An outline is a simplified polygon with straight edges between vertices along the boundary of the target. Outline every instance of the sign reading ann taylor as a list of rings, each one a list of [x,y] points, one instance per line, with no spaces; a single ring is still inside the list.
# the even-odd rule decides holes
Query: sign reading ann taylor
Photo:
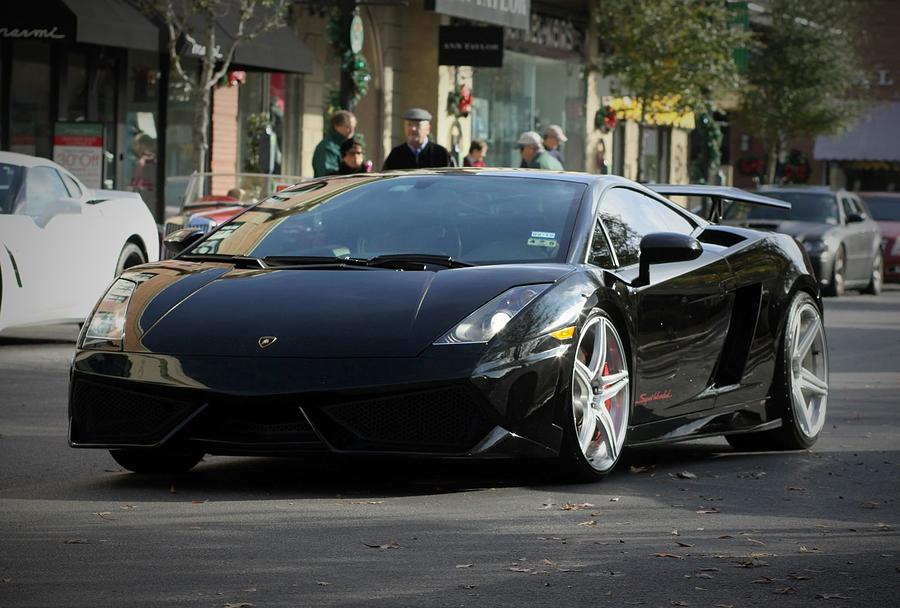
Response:
[[[484,67],[503,67],[503,28],[497,27],[441,26],[439,30],[438,64],[443,65]]]
[[[530,23],[530,0],[430,0],[425,6],[431,8],[437,12],[448,15],[516,29],[528,30]]]
[[[102,187],[104,146],[103,139],[103,125],[99,123],[78,123],[56,122],[54,133],[53,160],[68,170],[88,187],[98,189]]]

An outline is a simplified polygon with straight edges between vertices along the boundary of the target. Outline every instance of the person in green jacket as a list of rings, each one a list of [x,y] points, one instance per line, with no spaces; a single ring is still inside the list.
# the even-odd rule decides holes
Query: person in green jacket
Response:
[[[564,169],[561,163],[544,149],[542,138],[537,132],[532,131],[528,131],[521,134],[517,142],[518,147],[522,156],[523,163],[526,168],[550,170],[562,171]]]
[[[346,110],[339,110],[330,117],[330,127],[324,138],[315,148],[312,161],[314,177],[337,174],[340,169],[341,158],[340,149],[341,144],[354,136],[357,124],[357,120],[354,114]]]

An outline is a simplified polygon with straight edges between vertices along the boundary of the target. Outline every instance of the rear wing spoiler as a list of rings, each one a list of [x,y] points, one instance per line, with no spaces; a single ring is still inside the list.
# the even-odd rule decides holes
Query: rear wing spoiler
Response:
[[[729,186],[701,185],[655,184],[646,184],[647,188],[663,196],[690,196],[710,198],[713,202],[708,214],[707,220],[717,224],[722,218],[722,205],[725,200],[782,209],[791,209],[791,203],[781,200],[768,197]]]

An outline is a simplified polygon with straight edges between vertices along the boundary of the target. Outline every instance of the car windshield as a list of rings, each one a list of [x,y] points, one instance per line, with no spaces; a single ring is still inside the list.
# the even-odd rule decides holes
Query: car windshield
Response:
[[[900,194],[893,196],[864,196],[863,200],[876,221],[885,221],[900,222]]]
[[[187,253],[201,255],[251,256],[262,259],[276,257],[372,258],[392,254],[427,254],[445,256],[470,264],[544,262],[564,262],[579,204],[586,189],[585,184],[517,176],[446,175],[376,176],[318,181],[274,196],[225,225]]]
[[[759,219],[783,221],[788,220],[817,223],[838,224],[838,213],[837,200],[834,194],[821,192],[785,191],[764,191],[763,195],[789,202],[792,206],[790,210],[740,203],[730,203],[724,210],[724,220],[755,220]]]
[[[11,214],[19,188],[23,171],[22,167],[5,163],[0,163],[0,214]]]

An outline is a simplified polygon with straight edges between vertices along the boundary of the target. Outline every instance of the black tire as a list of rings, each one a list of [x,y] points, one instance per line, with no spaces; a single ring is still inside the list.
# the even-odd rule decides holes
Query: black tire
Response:
[[[881,294],[883,282],[883,256],[880,248],[873,261],[872,271],[868,285],[860,291],[864,294],[877,295]]]
[[[842,296],[845,292],[846,272],[846,253],[843,245],[840,245],[836,253],[833,262],[830,280],[828,285],[823,291],[824,295],[836,297]]]
[[[135,450],[110,450],[110,454],[119,465],[128,470],[140,474],[171,474],[187,472],[200,462],[204,456],[203,452],[190,450],[186,451],[157,448],[158,449]]]
[[[782,426],[776,429],[762,432],[726,435],[726,440],[735,448],[742,451],[766,451],[807,449],[816,442],[824,422],[827,394],[819,402],[821,420],[814,425],[808,421],[804,422],[797,415],[797,407],[794,402],[794,380],[792,361],[795,348],[790,330],[798,320],[794,316],[802,313],[808,318],[813,314],[817,320],[819,328],[824,328],[821,313],[812,297],[805,292],[798,292],[794,297],[783,322],[782,335],[770,400],[770,406],[776,414],[781,417]],[[828,363],[827,346],[823,329],[817,351],[812,348],[818,345],[812,341],[809,353],[824,369],[827,384]],[[801,368],[807,360],[805,356],[798,364]],[[814,428],[804,430],[804,424]]]
[[[125,269],[144,263],[147,261],[143,252],[139,246],[131,242],[127,242],[123,248],[118,259],[116,267],[116,276],[120,275]]]
[[[587,316],[576,333],[572,358],[568,365],[571,381],[561,398],[566,400],[563,406],[564,415],[564,432],[561,453],[561,478],[566,481],[581,482],[592,482],[603,478],[616,467],[627,443],[627,432],[632,406],[631,378],[627,346],[611,317],[602,309],[594,309]],[[606,408],[609,427],[615,429],[615,436],[610,444],[614,446],[610,457],[610,449],[604,444],[605,455],[597,456],[599,449],[594,452],[595,457],[589,460],[578,436],[593,437],[589,442],[601,441],[606,442],[606,427],[601,425],[599,416],[593,433],[581,427],[585,426],[583,398],[587,398],[587,392],[576,379],[576,366],[591,331],[598,329],[607,333],[607,351],[602,364],[595,366],[592,361],[583,361],[583,368],[596,367],[600,375],[593,380],[597,381],[597,389],[590,393],[596,396],[597,408],[591,412]],[[606,383],[613,376],[619,375],[624,371],[625,377],[614,382]],[[603,400],[603,391],[612,390],[610,400]],[[576,410],[576,401],[582,402],[580,412]]]

